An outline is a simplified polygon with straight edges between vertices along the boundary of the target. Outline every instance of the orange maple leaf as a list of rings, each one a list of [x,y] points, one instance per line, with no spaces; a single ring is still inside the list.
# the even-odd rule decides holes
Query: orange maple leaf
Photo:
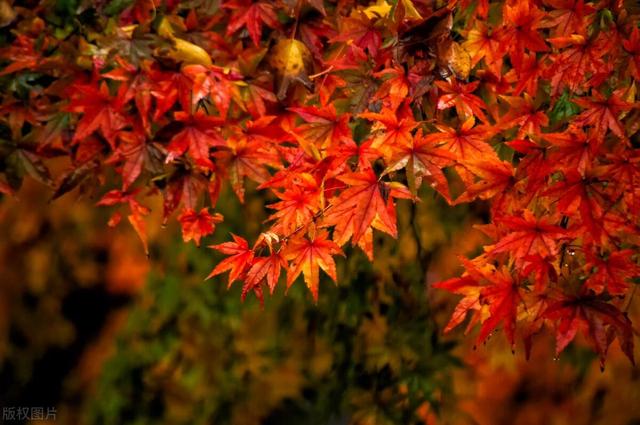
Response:
[[[319,270],[322,269],[335,281],[337,280],[335,263],[333,257],[335,255],[342,254],[340,247],[328,238],[328,232],[324,231],[318,231],[313,237],[297,237],[288,242],[286,247],[285,256],[291,263],[287,277],[287,288],[289,288],[298,276],[303,273],[305,282],[316,302],[318,298]]]

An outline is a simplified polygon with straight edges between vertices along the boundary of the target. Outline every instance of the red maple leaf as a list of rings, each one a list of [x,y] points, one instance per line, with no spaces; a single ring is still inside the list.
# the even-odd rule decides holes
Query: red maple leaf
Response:
[[[544,3],[554,8],[549,11],[541,26],[544,28],[552,28],[552,36],[556,37],[561,36],[569,36],[572,34],[581,34],[585,33],[587,28],[594,20],[596,10],[591,3],[585,4],[584,0],[545,0]]]
[[[385,172],[390,172],[405,168],[410,190],[415,196],[423,178],[429,181],[432,187],[440,193],[449,202],[451,201],[449,190],[448,183],[442,169],[452,164],[457,156],[432,141],[435,139],[425,137],[420,130],[416,136],[410,139],[409,143],[398,145]]]
[[[184,128],[172,138],[170,144],[166,147],[170,154],[166,157],[168,162],[182,155],[187,152],[194,161],[197,166],[210,169],[215,169],[210,157],[210,148],[216,146],[222,147],[226,145],[219,132],[219,128],[224,122],[224,120],[198,112],[192,115],[182,111],[174,112],[174,120],[184,123]]]
[[[455,199],[455,203],[468,202],[477,198],[485,200],[501,195],[515,182],[513,165],[505,161],[494,160],[492,161],[478,161],[464,165],[473,175],[477,176],[477,180],[467,185],[465,192]]]
[[[640,276],[640,267],[632,260],[633,250],[627,249],[613,252],[605,257],[602,257],[588,248],[585,253],[586,258],[585,269],[592,272],[586,281],[585,286],[598,294],[602,293],[606,288],[607,292],[612,295],[624,295],[629,287],[628,280]]]
[[[228,287],[236,280],[243,279],[247,270],[252,264],[254,258],[254,254],[253,250],[249,248],[248,242],[242,237],[232,234],[233,242],[227,242],[209,247],[229,256],[220,262],[207,277],[208,279],[225,272],[229,270]]]
[[[259,287],[264,279],[266,281],[272,295],[280,276],[282,268],[286,268],[288,265],[284,257],[281,252],[274,252],[266,257],[255,257],[252,266],[247,272],[245,283],[242,292],[242,298],[244,299],[249,290],[254,290]],[[256,292],[262,302],[261,293]]]
[[[208,208],[203,208],[199,213],[192,209],[185,209],[178,218],[178,220],[181,224],[182,228],[182,232],[184,243],[194,239],[198,247],[202,237],[212,234],[215,229],[215,224],[219,223],[223,221],[223,216],[217,213],[213,215],[209,213]]]
[[[486,125],[475,126],[475,118],[471,116],[464,121],[459,129],[452,128],[442,124],[436,124],[435,127],[442,133],[432,133],[425,136],[434,142],[438,142],[443,144],[443,148],[448,150],[456,155],[456,160],[463,164],[485,159],[499,160],[492,147],[486,141],[493,135],[494,131]]]
[[[509,231],[504,236],[500,238],[496,244],[487,248],[489,254],[494,255],[501,253],[509,253],[516,262],[521,264],[526,261],[526,257],[536,255],[543,258],[548,257],[555,257],[558,253],[558,243],[564,239],[569,237],[567,231],[563,228],[552,223],[552,219],[546,217],[538,218],[529,210],[524,210],[521,215],[501,216],[495,220]]]
[[[589,340],[600,357],[601,367],[603,368],[607,350],[614,337],[618,338],[622,350],[633,364],[635,364],[633,353],[633,332],[631,323],[627,316],[614,306],[593,295],[580,294],[572,296],[561,296],[559,300],[549,305],[543,316],[557,321],[556,332],[556,354],[561,353],[575,337],[579,329],[588,340]]]
[[[276,221],[273,231],[284,234],[289,234],[293,232],[297,229],[308,225],[314,218],[320,207],[320,199],[321,191],[316,182],[313,176],[307,173],[303,174],[302,173],[297,176],[296,185],[290,190],[286,190],[282,192],[274,192],[280,201],[269,205],[268,207],[277,211],[268,218]]]
[[[487,118],[483,111],[486,107],[485,102],[479,97],[472,94],[479,87],[479,80],[468,84],[462,84],[456,79],[451,79],[447,81],[436,81],[435,85],[445,93],[440,96],[437,102],[437,109],[442,110],[455,107],[458,116],[465,120],[472,116],[474,116],[487,123]]]
[[[633,105],[625,101],[621,98],[619,93],[614,93],[607,98],[603,95],[596,91],[592,91],[592,99],[578,98],[574,100],[576,104],[586,109],[573,121],[579,125],[592,126],[595,137],[603,139],[608,128],[617,136],[621,138],[625,138],[625,131],[618,118],[621,112],[630,110]]]
[[[340,145],[340,142],[351,140],[351,131],[348,126],[349,118],[349,114],[342,114],[338,115],[333,105],[328,105],[322,108],[318,108],[313,106],[289,108],[306,122],[298,126],[293,129],[293,133],[303,149],[310,155],[314,156],[319,151]]]
[[[285,252],[285,256],[291,263],[287,277],[287,288],[289,288],[300,274],[303,273],[305,282],[312,294],[314,301],[318,300],[319,270],[322,269],[335,281],[337,280],[335,262],[333,256],[343,253],[337,244],[328,239],[328,233],[325,231],[317,231],[316,235],[309,237],[296,237],[289,241]]]
[[[128,122],[124,114],[123,107],[123,99],[119,99],[110,95],[108,89],[107,84],[104,82],[98,86],[94,84],[79,84],[72,87],[71,98],[67,109],[72,112],[84,114],[77,125],[73,140],[80,143],[86,138],[99,129],[100,132],[114,149],[116,145],[116,138],[118,131],[124,128]]]
[[[536,30],[542,26],[542,20],[545,16],[545,13],[536,7],[535,4],[527,2],[516,2],[511,4],[505,3],[503,7],[504,23],[500,36],[500,47],[505,51],[509,51],[513,63],[520,63],[522,59],[522,55],[526,49],[533,52],[538,52],[547,51],[548,47],[545,42],[541,34]]]
[[[336,225],[333,238],[341,246],[351,238],[353,245],[357,245],[371,237],[371,229],[375,228],[396,237],[397,231],[393,197],[403,196],[408,197],[401,189],[401,185],[397,185],[399,189],[393,188],[387,183],[381,181],[371,169],[359,172],[349,173],[339,176],[337,179],[349,186],[332,202],[333,207],[327,212],[323,225]],[[368,242],[363,250],[372,258],[372,246]]]
[[[482,343],[497,327],[501,322],[508,339],[513,347],[515,343],[515,330],[517,309],[522,300],[519,286],[505,269],[498,270],[487,264],[481,266],[483,259],[476,259],[476,261],[462,260],[466,271],[462,278],[456,278],[434,284],[433,286],[451,292],[464,295],[455,310],[451,320],[445,329],[445,333],[464,321],[467,311],[474,311],[468,330],[473,324],[481,322],[480,332],[477,339],[477,343]]]
[[[227,35],[233,34],[243,27],[246,27],[249,34],[255,46],[259,47],[263,29],[261,28],[265,25],[271,28],[279,28],[279,22],[272,4],[264,2],[254,2],[250,0],[231,0],[225,2],[222,7],[232,10],[232,16],[227,26]]]

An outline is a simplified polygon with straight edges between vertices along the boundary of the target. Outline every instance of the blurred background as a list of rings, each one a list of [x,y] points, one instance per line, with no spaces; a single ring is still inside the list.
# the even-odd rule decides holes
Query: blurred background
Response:
[[[442,331],[457,299],[429,288],[429,284],[460,273],[457,256],[478,253],[484,237],[471,226],[486,221],[486,210],[481,204],[448,208],[426,193],[421,204],[399,204],[399,242],[378,234],[375,263],[369,263],[361,252],[348,248],[347,259],[338,259],[339,286],[327,279],[321,281],[319,302],[315,306],[302,282],[296,282],[285,296],[282,284],[262,307],[252,295],[242,304],[239,285],[226,289],[226,276],[203,281],[220,257],[206,246],[227,240],[229,231],[256,238],[266,216],[260,196],[250,196],[242,209],[232,194],[223,192],[219,207],[226,220],[200,247],[182,242],[178,227],[162,228],[158,213],[149,217],[150,255],[148,259],[134,231],[124,222],[113,229],[106,225],[112,210],[95,206],[95,200],[78,198],[73,192],[49,204],[49,190],[27,180],[16,198],[0,197],[0,405],[5,423],[108,424],[463,424],[640,424],[640,371],[630,365],[613,344],[603,373],[591,351],[579,340],[554,360],[552,336],[541,335],[528,362],[520,349],[514,356],[499,332],[484,346],[473,348],[473,333],[465,337],[462,329],[443,336]],[[47,408],[56,415],[46,420],[8,418],[6,409]],[[629,313],[639,322],[637,303]],[[147,205],[160,212],[160,205]]]

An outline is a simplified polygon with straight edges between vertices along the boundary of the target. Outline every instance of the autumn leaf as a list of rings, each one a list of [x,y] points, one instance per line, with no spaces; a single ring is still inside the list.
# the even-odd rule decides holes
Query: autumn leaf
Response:
[[[427,134],[425,137],[434,143],[442,143],[442,147],[456,155],[456,160],[463,164],[470,163],[484,159],[499,160],[493,148],[486,141],[493,135],[494,131],[489,127],[480,125],[474,127],[475,123],[475,119],[472,115],[464,121],[459,129],[452,128],[442,124],[435,125],[440,133],[435,133]]]
[[[276,71],[279,77],[279,88],[277,94],[277,98],[281,100],[285,98],[290,85],[294,82],[300,82],[308,88],[312,86],[307,76],[312,68],[312,58],[309,50],[303,42],[293,39],[282,39],[275,45],[270,53],[270,63]]]
[[[325,216],[324,225],[336,225],[333,237],[339,246],[351,239],[353,245],[357,245],[365,240],[372,227],[383,231],[394,237],[398,236],[395,217],[395,208],[392,197],[402,195],[401,191],[393,192],[388,183],[381,182],[372,169],[360,172],[350,173],[338,177],[339,180],[349,186],[333,202],[334,207],[329,210]],[[372,246],[364,250],[372,258]]]
[[[437,107],[441,111],[455,106],[457,114],[464,119],[474,116],[487,123],[487,118],[483,111],[486,107],[484,101],[476,95],[472,94],[477,88],[479,84],[478,81],[467,84],[463,84],[454,79],[449,81],[435,81],[436,86],[445,93],[438,98]]]
[[[127,217],[130,223],[138,235],[143,245],[145,253],[148,257],[149,253],[146,229],[146,224],[143,217],[150,213],[150,209],[140,203],[136,198],[138,190],[127,192],[116,190],[112,190],[103,195],[103,197],[95,204],[99,206],[114,206],[120,204],[125,204],[129,206],[130,213]]]
[[[102,134],[113,148],[116,144],[116,138],[117,132],[126,126],[127,122],[121,111],[122,107],[121,101],[111,96],[105,83],[98,87],[91,85],[79,85],[74,88],[68,108],[69,111],[84,114],[77,124],[73,141],[80,143],[94,132],[100,130]]]
[[[197,246],[199,246],[202,237],[212,234],[215,229],[215,224],[222,222],[223,218],[220,214],[216,213],[213,215],[209,214],[208,208],[204,208],[199,212],[197,212],[192,209],[185,209],[177,219],[181,223],[184,242],[195,241]]]
[[[596,294],[600,294],[606,289],[609,294],[614,295],[624,295],[629,287],[629,281],[633,278],[640,276],[640,267],[632,259],[633,251],[628,249],[613,252],[603,258],[590,250],[586,250],[586,258],[585,269],[592,272],[585,282],[585,287],[593,290]]]
[[[300,274],[303,273],[305,282],[312,294],[314,301],[318,301],[319,272],[320,268],[324,271],[335,281],[337,280],[335,263],[333,257],[334,256],[342,253],[338,245],[329,239],[326,231],[318,231],[312,238],[301,237],[295,238],[288,242],[285,254],[286,259],[291,261],[290,270],[287,276],[287,288],[289,288]]]
[[[468,312],[473,311],[472,319],[467,329],[468,331],[475,323],[481,323],[480,331],[477,340],[478,344],[484,342],[500,323],[503,323],[505,333],[513,349],[515,342],[515,335],[516,317],[518,306],[522,300],[519,287],[506,270],[496,270],[491,265],[480,266],[474,262],[467,260],[463,260],[463,264],[466,270],[465,274],[460,278],[455,278],[433,284],[434,287],[465,296],[458,304],[449,323],[445,329],[446,333],[463,322]]]
[[[484,162],[477,162],[464,165],[468,170],[478,178],[477,181],[467,185],[465,192],[458,197],[453,203],[467,202],[473,199],[477,198],[486,200],[495,197],[503,193],[514,181],[514,170],[510,163],[503,161],[488,161]]]
[[[509,253],[516,262],[522,263],[528,256],[551,257],[555,257],[559,252],[558,243],[564,239],[570,238],[567,231],[563,228],[554,224],[549,218],[536,218],[530,210],[524,210],[521,216],[502,216],[496,220],[499,224],[505,227],[508,231],[495,245],[486,247],[489,254],[494,255],[501,253]]]
[[[544,313],[545,317],[557,320],[556,335],[556,354],[559,355],[574,338],[579,330],[586,336],[600,357],[601,368],[604,368],[604,362],[608,348],[615,336],[618,340],[622,350],[632,363],[635,364],[633,353],[633,332],[629,318],[616,307],[595,296],[582,294],[574,296],[564,296],[559,300],[549,306]]]
[[[402,107],[395,111],[388,109],[383,109],[380,113],[366,112],[359,114],[359,117],[375,122],[372,129],[376,135],[373,140],[372,147],[382,152],[388,159],[393,153],[392,146],[399,146],[410,145],[413,138],[412,131],[419,125],[414,119],[410,110],[406,107]]]
[[[467,333],[481,318],[482,305],[480,303],[480,296],[482,287],[476,279],[471,275],[465,275],[465,276],[453,278],[448,280],[432,284],[432,287],[444,290],[456,294],[465,296],[458,303],[455,308],[448,323],[445,327],[443,331],[445,333],[449,332],[463,322],[467,317],[469,312],[473,313],[467,329]],[[472,270],[476,267],[465,259],[463,261],[467,270]]]
[[[426,138],[420,131],[416,136],[411,139],[410,143],[402,145],[396,150],[390,164],[385,171],[386,173],[406,168],[407,180],[412,193],[415,196],[423,178],[427,179],[433,188],[439,192],[449,202],[451,201],[448,184],[442,169],[452,164],[456,157],[453,153],[435,144],[432,139]]]
[[[223,7],[232,10],[232,16],[227,27],[227,35],[233,34],[243,27],[246,27],[251,39],[255,46],[259,46],[264,24],[271,28],[279,28],[279,23],[273,5],[266,2],[255,2],[248,0],[232,0],[223,2]]]
[[[243,289],[243,298],[249,289],[259,286],[262,281],[266,279],[266,281],[272,295],[280,276],[281,271],[284,267],[286,269],[288,265],[282,253],[278,252],[274,252],[267,257],[255,257],[253,264],[247,273],[247,277]]]
[[[223,273],[229,271],[228,286],[230,287],[233,282],[243,278],[248,268],[252,265],[254,257],[254,251],[250,249],[247,241],[242,237],[232,234],[233,242],[227,242],[209,247],[229,256],[220,262],[211,272],[207,277],[207,280],[215,276]]]
[[[311,156],[320,156],[320,152],[338,145],[343,141],[351,139],[351,131],[347,124],[349,120],[349,114],[342,114],[339,117],[333,105],[328,105],[321,109],[313,106],[307,107],[295,107],[289,109],[303,119],[305,123],[294,128],[293,133],[303,149]]]
[[[200,113],[192,115],[180,111],[173,114],[176,121],[184,123],[184,128],[172,138],[170,143],[167,147],[168,152],[167,161],[171,161],[187,152],[195,162],[197,166],[212,169],[214,168],[210,158],[210,148],[216,146],[226,146],[219,132],[218,127],[225,121]]]
[[[618,119],[621,112],[629,110],[633,105],[623,100],[615,93],[606,98],[601,94],[594,91],[592,96],[593,100],[582,98],[575,99],[575,103],[586,109],[574,120],[578,124],[592,126],[596,137],[603,138],[607,129],[610,129],[617,137],[625,138],[625,132]]]
[[[312,175],[308,174],[301,174],[294,189],[290,191],[278,192],[274,193],[281,201],[269,205],[268,207],[277,211],[268,218],[276,221],[273,230],[279,233],[287,235],[292,233],[299,228],[303,228],[311,222],[320,208],[321,191]]]

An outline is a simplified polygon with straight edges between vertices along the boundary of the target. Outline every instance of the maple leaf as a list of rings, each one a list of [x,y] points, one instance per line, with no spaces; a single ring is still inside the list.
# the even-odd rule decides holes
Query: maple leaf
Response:
[[[471,57],[471,67],[474,67],[484,58],[488,66],[490,66],[495,63],[498,58],[495,52],[498,52],[499,40],[496,32],[491,32],[489,26],[484,22],[480,20],[476,20],[472,29],[467,32],[465,40],[462,45],[464,49],[468,52]]]
[[[192,209],[185,209],[178,218],[178,220],[181,224],[182,228],[182,233],[184,242],[195,241],[197,246],[199,246],[202,237],[212,234],[215,229],[215,224],[219,223],[223,221],[223,216],[217,213],[213,215],[209,213],[208,208],[203,208],[199,213]]]
[[[134,125],[133,131],[122,131],[117,135],[120,142],[116,150],[106,163],[109,164],[124,160],[121,171],[123,183],[122,191],[127,191],[140,175],[144,168],[157,173],[162,172],[162,163],[165,157],[164,150],[159,146],[153,143],[148,143],[144,131],[140,125]]]
[[[339,246],[328,238],[328,232],[324,231],[317,231],[315,235],[310,237],[298,237],[291,240],[287,243],[285,254],[286,259],[291,261],[287,278],[287,288],[289,288],[300,274],[303,273],[305,282],[312,294],[314,301],[317,302],[318,298],[319,274],[320,268],[324,271],[335,281],[337,280],[335,263],[333,257],[335,255],[343,255]]]
[[[301,173],[296,181],[296,185],[290,190],[282,192],[274,192],[281,201],[268,205],[268,207],[277,211],[268,218],[271,220],[277,220],[273,230],[285,234],[289,234],[293,232],[297,229],[310,223],[319,209],[321,192],[313,176],[307,173]]]
[[[552,220],[548,218],[536,218],[534,214],[529,210],[524,210],[521,216],[516,215],[499,217],[496,221],[510,231],[504,236],[494,245],[486,248],[490,255],[508,252],[516,262],[522,264],[528,256],[538,256],[542,258],[549,257],[555,257],[558,253],[558,243],[563,239],[569,238],[567,232],[563,227],[552,224]]]
[[[640,178],[640,151],[629,149],[626,145],[620,144],[615,147],[612,152],[605,155],[606,163],[595,167],[594,172],[604,180],[615,183],[611,185],[614,199],[621,196],[627,206],[634,210],[633,205],[637,206],[640,200],[638,191],[628,187],[628,182],[637,182]]]
[[[541,136],[550,143],[550,152],[549,159],[565,170],[574,169],[584,176],[590,166],[600,147],[599,141],[592,137],[588,137],[581,129],[574,127],[570,127],[567,131],[560,133],[546,133]]]
[[[574,102],[585,109],[574,121],[575,124],[582,125],[588,125],[593,127],[594,135],[601,139],[603,139],[608,128],[617,136],[621,138],[625,138],[625,131],[618,118],[621,112],[630,110],[632,105],[626,101],[622,100],[619,93],[614,93],[607,98],[598,92],[593,90],[592,95],[592,99],[580,98],[576,98]]]
[[[482,323],[477,340],[478,344],[484,342],[502,321],[505,333],[512,347],[515,345],[515,332],[517,308],[522,299],[519,286],[505,269],[497,270],[489,264],[482,265],[482,258],[472,261],[462,259],[466,271],[462,277],[436,283],[432,286],[465,296],[457,306],[451,319],[445,330],[445,333],[462,323],[469,311],[473,311],[472,319],[468,326],[467,331],[476,323]]]
[[[552,34],[554,37],[585,33],[588,26],[594,21],[596,9],[589,3],[585,4],[584,0],[545,0],[544,3],[554,8],[549,11],[540,26],[543,28],[553,28]]]
[[[640,31],[637,27],[632,30],[629,39],[623,40],[622,44],[625,50],[631,55],[631,59],[630,64],[632,68],[631,71],[632,74],[636,79],[640,78]]]
[[[393,67],[374,73],[373,76],[377,78],[383,78],[384,82],[380,85],[372,100],[381,100],[386,107],[394,111],[398,106],[404,102],[409,94],[409,82],[403,68],[399,67]]]
[[[267,113],[267,107],[264,102],[276,103],[277,99],[274,93],[256,84],[250,83],[247,87],[249,95],[249,102],[247,102],[247,108],[254,118],[264,117]]]
[[[561,296],[559,300],[549,305],[544,313],[545,317],[558,321],[556,328],[556,355],[559,355],[574,338],[579,330],[589,340],[600,357],[601,368],[604,368],[604,362],[608,348],[614,337],[618,338],[622,350],[633,364],[635,364],[633,353],[633,332],[630,320],[619,309],[596,296],[581,294],[569,296]]]
[[[554,257],[543,257],[537,254],[526,256],[522,259],[523,265],[520,275],[524,277],[530,276],[532,273],[534,277],[534,290],[540,293],[545,291],[549,282],[551,281],[556,282],[558,278],[558,275],[554,267],[553,262],[557,259]]]
[[[500,98],[509,104],[509,112],[501,117],[499,125],[506,129],[515,126],[519,127],[517,137],[522,139],[525,135],[532,136],[536,136],[541,133],[541,128],[548,126],[549,120],[545,113],[537,109],[531,97],[526,92],[523,97],[511,96],[500,96]]]
[[[468,84],[463,84],[454,79],[447,81],[436,81],[435,85],[442,90],[445,94],[441,95],[437,102],[437,110],[444,110],[454,106],[458,115],[461,119],[465,120],[474,115],[484,122],[487,122],[487,118],[482,110],[487,108],[484,102],[481,98],[472,94],[478,87],[480,81],[476,81]]]
[[[328,151],[326,159],[330,160],[334,167],[336,175],[344,172],[344,168],[348,165],[348,160],[354,157],[358,159],[356,168],[362,170],[371,168],[371,164],[375,162],[377,159],[382,157],[382,153],[377,149],[373,147],[376,139],[369,139],[357,145],[353,140],[347,140],[339,146]]]
[[[486,142],[493,134],[493,130],[486,126],[475,126],[475,119],[472,115],[464,121],[458,130],[439,123],[434,126],[442,133],[434,133],[424,136],[434,142],[443,143],[443,148],[448,150],[456,155],[456,160],[463,164],[484,159],[499,160],[492,147]]]
[[[243,238],[232,233],[233,242],[227,242],[209,247],[229,256],[220,262],[211,272],[207,277],[207,280],[215,276],[223,273],[229,271],[228,288],[235,281],[243,278],[248,268],[252,265],[254,257],[254,252],[249,246],[247,241]]]
[[[173,137],[170,143],[167,147],[169,154],[166,161],[169,162],[188,151],[189,155],[195,162],[198,166],[210,169],[215,169],[210,157],[210,148],[216,146],[222,147],[227,146],[220,135],[218,128],[225,122],[219,118],[206,115],[200,111],[193,115],[181,111],[173,113],[176,121],[184,123],[184,128]]]
[[[263,29],[261,28],[265,25],[271,28],[276,28],[280,27],[273,5],[265,2],[254,2],[250,0],[231,0],[223,3],[222,8],[232,9],[232,16],[227,26],[227,35],[231,35],[236,32],[242,27],[246,27],[251,39],[255,46],[259,46]]]
[[[215,151],[214,155],[220,162],[221,166],[225,171],[238,198],[244,202],[244,181],[245,176],[260,184],[265,183],[271,176],[266,166],[278,169],[281,165],[279,156],[271,142],[275,138],[281,137],[276,127],[272,126],[273,116],[265,116],[253,122],[246,122],[246,129],[236,128],[234,134],[225,141],[227,150]]]
[[[557,207],[560,212],[568,216],[575,217],[579,214],[582,224],[588,232],[586,235],[598,239],[601,234],[601,230],[596,224],[601,218],[603,210],[602,205],[607,203],[607,195],[603,191],[603,184],[596,175],[588,173],[583,177],[574,169],[568,171],[565,176],[565,179],[556,183],[543,192],[542,195],[552,197],[557,204]]]
[[[560,53],[550,56],[552,63],[548,68],[546,73],[550,78],[552,90],[550,95],[555,96],[565,87],[574,92],[586,85],[585,78],[588,73],[595,73],[603,70],[604,64],[601,58],[606,52],[601,49],[592,39],[588,39],[578,33],[567,37],[561,37],[548,40],[555,46],[564,48]]]
[[[353,9],[350,16],[339,21],[338,35],[328,40],[333,43],[338,42],[346,42],[352,49],[357,48],[368,51],[374,57],[376,57],[380,48],[382,42],[382,38],[380,32],[375,25],[376,21],[375,17],[370,17],[362,11]]]
[[[540,52],[547,51],[548,47],[541,35],[536,29],[542,26],[541,20],[545,17],[545,13],[536,7],[533,3],[525,2],[518,2],[511,4],[505,3],[503,7],[504,25],[500,35],[500,44],[502,49],[510,52],[513,63],[520,63],[525,49],[535,52]]]
[[[309,49],[316,59],[322,61],[326,40],[336,35],[335,29],[324,20],[317,19],[301,23],[299,27],[300,38]],[[321,0],[313,0],[316,1],[321,2]]]
[[[339,117],[333,104],[325,107],[319,108],[312,106],[288,108],[303,119],[305,123],[294,128],[293,133],[303,149],[311,156],[318,156],[319,152],[338,145],[343,141],[351,139],[351,131],[348,125],[350,114],[341,114]]]
[[[364,241],[372,227],[387,233],[393,237],[397,237],[397,230],[395,218],[395,206],[393,202],[393,196],[409,197],[400,190],[393,190],[388,183],[382,182],[370,168],[362,172],[347,173],[336,178],[349,186],[336,198],[331,201],[332,207],[325,216],[324,225],[337,225],[333,237],[338,244],[342,245],[351,239],[354,246]],[[365,252],[372,258],[372,246],[367,245]]]
[[[22,70],[35,69],[45,61],[41,53],[44,49],[40,45],[40,49],[36,49],[36,40],[24,34],[18,34],[14,42],[10,46],[0,49],[0,57],[11,61],[12,62],[0,71],[0,76],[11,74]]]
[[[213,101],[219,115],[222,119],[226,119],[231,104],[231,100],[235,99],[237,104],[242,104],[240,92],[238,87],[233,82],[242,78],[238,73],[232,70],[227,70],[214,66],[187,65],[182,68],[182,73],[193,83],[190,85],[191,93],[191,104],[196,104],[207,96]]]
[[[192,93],[193,81],[188,76],[181,72],[174,72],[170,73],[153,68],[148,71],[152,87],[150,93],[155,101],[155,110],[153,116],[154,121],[158,120],[178,102],[183,111],[191,111],[194,102]]]
[[[410,110],[405,103],[405,108],[399,108],[397,112],[390,109],[383,109],[380,113],[366,112],[359,114],[359,117],[375,122],[371,131],[375,134],[371,148],[378,150],[384,154],[388,160],[393,153],[393,147],[410,145],[413,138],[412,130],[416,128],[418,124],[414,119]]]
[[[406,169],[407,179],[411,192],[415,196],[424,178],[430,181],[432,187],[445,197],[448,202],[451,201],[448,184],[442,169],[452,164],[456,157],[456,155],[434,143],[432,138],[425,138],[421,131],[416,136],[411,139],[409,143],[402,144],[396,150],[385,173],[391,172],[404,168]]]
[[[98,88],[92,84],[74,86],[69,104],[67,108],[67,111],[84,114],[77,124],[73,138],[74,142],[80,142],[99,129],[112,148],[115,148],[117,132],[128,124],[122,109],[123,106],[122,99],[112,97],[109,93],[106,83],[101,83]]]
[[[513,351],[515,346],[515,333],[517,312],[519,303],[522,301],[519,284],[514,280],[506,270],[502,269],[494,273],[486,279],[492,284],[482,289],[481,297],[483,302],[488,304],[489,318],[482,322],[478,338],[478,343],[482,343],[497,327],[502,322],[504,331]]]
[[[600,294],[606,289],[609,294],[614,295],[624,295],[629,288],[629,284],[627,281],[640,275],[640,268],[632,259],[633,251],[628,249],[616,251],[603,258],[595,253],[591,250],[585,250],[586,259],[585,268],[592,271],[592,273],[585,282],[585,287],[593,290],[596,294]]]
[[[505,161],[495,161],[477,162],[466,164],[465,167],[473,174],[479,178],[479,180],[468,185],[465,192],[458,197],[454,202],[455,205],[463,202],[468,202],[476,198],[486,200],[497,196],[501,194],[515,182],[513,165]]]
[[[526,182],[525,189],[526,193],[531,197],[535,196],[540,190],[546,186],[546,178],[553,173],[553,164],[547,158],[547,149],[529,140],[523,139],[518,139],[504,143],[516,151],[525,155],[520,161],[516,171],[516,179],[518,179],[517,185],[522,185],[522,182]]]
[[[462,276],[450,279],[432,284],[432,287],[444,290],[459,295],[463,295],[463,299],[459,301],[454,310],[449,321],[442,332],[446,333],[449,332],[463,322],[471,311],[472,317],[467,327],[465,334],[469,332],[471,328],[481,320],[481,314],[482,306],[480,302],[480,296],[482,287],[479,282],[482,278],[481,272],[477,271],[477,266],[465,258],[460,258],[467,272]]]
[[[119,67],[109,72],[102,74],[102,77],[112,79],[120,82],[117,95],[118,100],[122,105],[126,104],[133,98],[136,108],[139,113],[139,117],[142,123],[142,126],[149,134],[150,130],[149,114],[151,107],[151,91],[153,86],[146,72],[138,72],[137,68],[118,56],[116,59]]]
[[[182,202],[184,209],[195,209],[198,202],[200,192],[208,186],[203,176],[193,170],[179,170],[170,176],[167,186],[163,192],[163,223],[166,224],[170,215],[176,210]]]
[[[272,295],[279,279],[282,268],[286,268],[288,265],[284,256],[279,252],[274,252],[266,257],[255,257],[251,268],[247,271],[247,275],[242,292],[243,300],[249,290],[259,287],[262,281],[266,279],[267,284]]]
[[[513,95],[518,96],[523,93],[536,93],[538,89],[538,83],[548,69],[544,65],[544,61],[539,60],[534,53],[523,55],[522,59],[518,64],[514,64],[514,68],[505,75],[506,78],[514,80],[516,84],[513,90]]]

